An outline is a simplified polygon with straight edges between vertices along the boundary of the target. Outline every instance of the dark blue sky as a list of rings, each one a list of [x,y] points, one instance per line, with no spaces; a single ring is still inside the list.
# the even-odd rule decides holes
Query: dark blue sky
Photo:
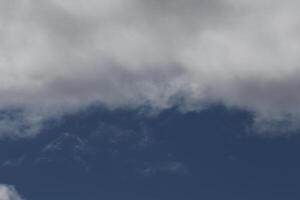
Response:
[[[121,199],[132,200],[197,200],[201,199],[212,200],[226,199],[235,200],[300,199],[300,173],[300,139],[299,135],[265,137],[250,130],[252,123],[252,116],[246,112],[235,110],[228,110],[222,107],[214,107],[198,113],[194,112],[184,114],[172,109],[163,112],[156,116],[147,116],[143,110],[130,111],[126,110],[110,111],[100,108],[93,108],[65,117],[61,121],[49,122],[40,135],[33,139],[1,140],[0,151],[1,170],[0,179],[3,183],[15,185],[19,193],[29,200],[80,200],[84,199],[95,200],[103,199],[108,200],[117,200]]]

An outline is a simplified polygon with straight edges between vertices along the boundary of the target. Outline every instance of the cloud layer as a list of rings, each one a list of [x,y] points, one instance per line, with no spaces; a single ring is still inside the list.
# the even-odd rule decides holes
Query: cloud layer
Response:
[[[4,185],[0,184],[0,200],[23,200],[17,192],[13,186]]]
[[[46,0],[42,1],[26,0],[0,0],[0,110],[15,109],[27,110],[28,117],[12,123],[18,123],[16,132],[27,123],[30,131],[38,129],[38,122],[45,116],[51,116],[87,106],[93,103],[100,103],[110,108],[148,106],[158,109],[163,109],[177,105],[184,110],[200,110],[212,104],[220,103],[226,106],[246,109],[254,113],[259,124],[275,121],[287,120],[295,124],[300,116],[299,71],[300,50],[299,35],[300,30],[299,1],[293,0],[282,1],[276,0],[132,0]],[[11,120],[5,116],[4,120]]]

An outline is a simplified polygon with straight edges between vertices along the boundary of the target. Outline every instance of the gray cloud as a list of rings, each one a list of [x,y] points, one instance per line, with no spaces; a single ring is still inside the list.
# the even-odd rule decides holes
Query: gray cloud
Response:
[[[210,104],[220,103],[226,106],[246,109],[254,113],[259,124],[263,121],[271,122],[289,119],[294,124],[298,123],[300,98],[298,94],[300,49],[299,40],[300,24],[298,10],[300,3],[295,0],[280,1],[276,0],[198,0],[124,0],[81,0],[73,1],[69,0],[37,1],[32,0],[10,1],[0,0],[0,97],[0,111],[14,108],[25,110],[25,115],[40,121],[50,116],[55,116],[96,103],[100,103],[110,108],[148,106],[158,109],[164,109],[179,103],[173,99],[181,98],[179,107],[184,110],[200,110]],[[7,121],[0,120],[1,127],[8,125]],[[28,120],[25,116],[18,124]],[[36,127],[38,123],[34,122],[30,127]],[[17,128],[14,134],[20,135]]]
[[[7,185],[0,184],[0,200],[23,200],[23,198],[21,198],[21,197],[17,192],[15,188],[15,187]]]

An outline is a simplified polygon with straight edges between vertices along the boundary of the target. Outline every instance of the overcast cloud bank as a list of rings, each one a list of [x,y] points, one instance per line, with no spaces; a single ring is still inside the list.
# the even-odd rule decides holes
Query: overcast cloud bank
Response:
[[[18,109],[25,110],[25,114],[18,114],[17,118],[2,117],[0,123],[1,135],[13,134],[26,136],[38,132],[41,121],[49,116],[55,116],[97,103],[111,108],[148,106],[158,109],[165,109],[177,105],[183,110],[200,110],[212,104],[222,104],[229,107],[245,109],[255,113],[257,124],[261,125],[279,121],[289,121],[289,126],[297,128],[300,116],[299,70],[300,52],[300,2],[296,0],[163,0],[46,0],[42,1],[28,0],[0,0],[0,110]],[[24,126],[28,132],[23,132]]]

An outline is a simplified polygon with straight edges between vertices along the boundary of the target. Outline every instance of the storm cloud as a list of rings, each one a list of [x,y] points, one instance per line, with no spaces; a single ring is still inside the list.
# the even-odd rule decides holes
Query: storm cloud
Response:
[[[214,104],[221,104],[228,107],[244,109],[253,113],[258,125],[267,124],[274,121],[290,121],[292,128],[299,121],[300,115],[299,71],[300,49],[300,30],[299,1],[293,0],[280,1],[276,0],[124,0],[46,0],[42,1],[28,0],[0,0],[0,110],[19,109],[24,111],[28,117],[21,117],[18,122],[5,116],[1,123],[8,131],[6,120],[18,127],[11,131],[21,136],[19,129],[26,124],[36,132],[42,119],[78,109],[97,103],[110,108],[132,108],[147,106],[160,110],[176,106],[185,111],[200,110]]]

